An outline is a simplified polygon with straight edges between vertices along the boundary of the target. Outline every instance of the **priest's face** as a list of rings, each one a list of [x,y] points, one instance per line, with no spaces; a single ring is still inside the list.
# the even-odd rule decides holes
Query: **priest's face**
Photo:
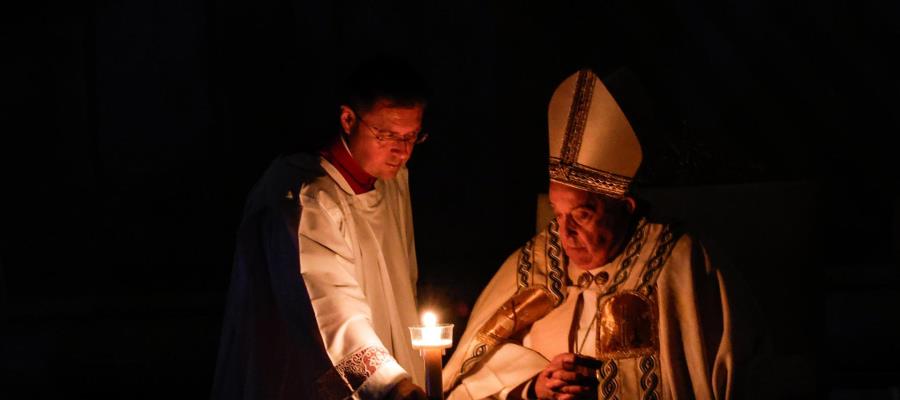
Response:
[[[410,157],[421,129],[424,106],[420,104],[409,106],[397,106],[385,99],[378,99],[369,110],[358,112],[347,106],[341,106],[341,126],[349,137],[348,146],[353,157],[368,174],[381,179],[393,179]]]
[[[624,200],[614,200],[555,182],[550,182],[549,199],[556,218],[559,223],[559,232],[562,245],[571,265],[581,269],[587,270],[603,266],[614,259],[621,250],[621,245],[625,238],[629,217],[634,210],[634,200],[627,196]]]

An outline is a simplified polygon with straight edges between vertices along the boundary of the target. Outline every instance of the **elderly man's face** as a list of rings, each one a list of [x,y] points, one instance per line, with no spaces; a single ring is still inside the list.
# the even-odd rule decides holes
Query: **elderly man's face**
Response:
[[[634,210],[634,199],[628,198],[621,202],[606,200],[599,196],[552,181],[549,190],[549,199],[559,225],[559,232],[563,248],[569,258],[569,263],[575,267],[587,270],[603,266],[614,258],[624,235],[629,214]]]
[[[349,135],[348,146],[354,158],[367,173],[377,178],[392,179],[411,156],[415,139],[420,132],[424,108],[423,104],[410,107],[398,107],[383,99],[378,99],[368,112],[358,113],[346,106],[342,106],[341,123],[343,130]]]

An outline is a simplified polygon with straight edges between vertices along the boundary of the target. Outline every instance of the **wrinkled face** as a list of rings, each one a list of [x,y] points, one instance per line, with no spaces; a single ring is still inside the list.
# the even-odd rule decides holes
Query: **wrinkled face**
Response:
[[[420,105],[409,107],[395,107],[388,100],[378,99],[369,111],[358,114],[347,106],[341,106],[341,126],[349,136],[348,146],[353,157],[368,174],[381,179],[393,179],[411,155],[414,145],[410,138],[415,138],[421,129],[424,106]],[[402,140],[384,140],[385,137]]]
[[[634,200],[628,197],[622,201],[609,200],[592,193],[551,181],[549,191],[549,199],[559,225],[559,232],[562,245],[571,265],[586,270],[604,266],[616,256],[627,229],[628,217],[634,209]]]

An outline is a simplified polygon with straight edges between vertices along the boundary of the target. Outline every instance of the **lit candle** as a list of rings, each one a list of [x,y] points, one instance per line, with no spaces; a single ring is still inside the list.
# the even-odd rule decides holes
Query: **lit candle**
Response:
[[[426,377],[426,392],[429,399],[438,399],[443,400],[442,380],[441,376],[442,364],[442,355],[445,349],[452,345],[452,324],[438,324],[436,315],[432,312],[425,312],[422,317],[422,327],[410,327],[413,348],[419,349],[425,361]]]
[[[432,347],[447,348],[452,345],[452,336],[445,337],[442,333],[447,329],[447,325],[439,326],[437,323],[437,318],[435,314],[429,311],[424,313],[422,317],[422,327],[420,327],[421,336],[413,335],[412,342],[413,347],[417,349]],[[450,326],[450,327],[452,333],[452,324]]]

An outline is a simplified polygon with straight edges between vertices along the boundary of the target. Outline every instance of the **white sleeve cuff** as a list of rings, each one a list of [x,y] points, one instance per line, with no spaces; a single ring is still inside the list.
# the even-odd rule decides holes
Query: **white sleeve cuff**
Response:
[[[398,382],[405,378],[410,378],[410,375],[391,357],[380,365],[374,373],[359,387],[358,393],[359,399],[380,399],[385,397],[393,388]]]

